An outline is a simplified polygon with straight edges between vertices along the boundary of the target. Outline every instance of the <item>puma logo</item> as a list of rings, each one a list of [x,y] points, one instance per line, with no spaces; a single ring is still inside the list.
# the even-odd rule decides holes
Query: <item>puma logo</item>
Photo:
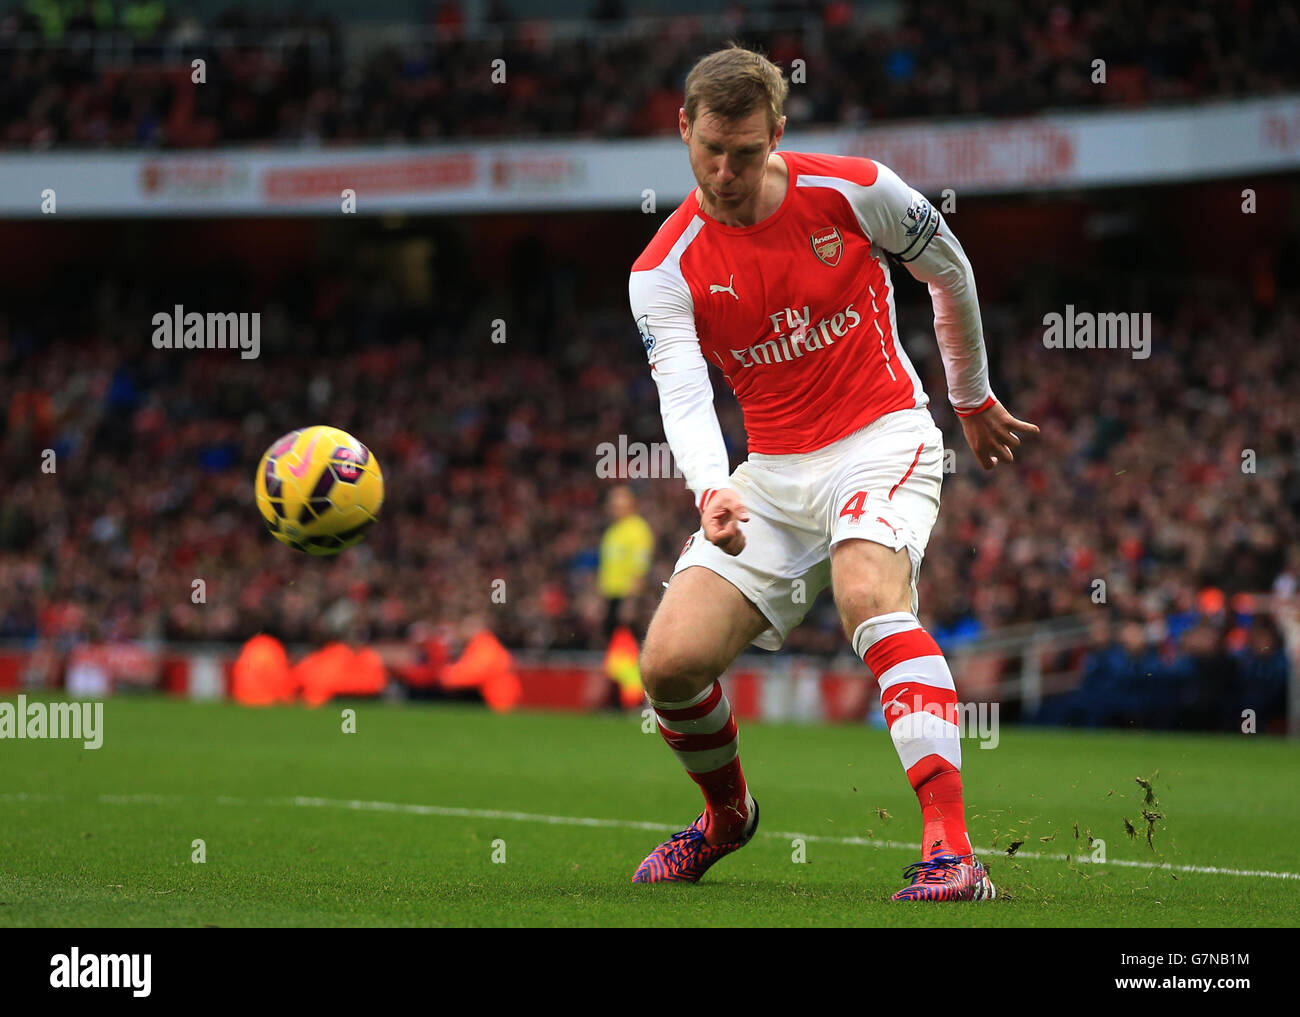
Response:
[[[734,290],[733,286],[734,278],[734,272],[729,278],[729,283],[725,286],[714,284],[710,284],[710,294],[722,292],[729,292],[735,299],[739,300],[738,296]]]
[[[882,701],[882,713],[884,713],[887,719],[896,719],[896,717],[908,711],[907,705],[898,698],[906,690],[902,689],[888,700]],[[894,717],[890,717],[890,710],[895,711]]]

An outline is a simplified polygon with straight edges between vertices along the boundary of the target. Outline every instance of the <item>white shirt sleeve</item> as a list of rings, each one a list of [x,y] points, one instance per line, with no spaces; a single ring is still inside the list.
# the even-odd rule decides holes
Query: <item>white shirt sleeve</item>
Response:
[[[666,265],[631,273],[629,285],[630,306],[645,347],[659,395],[664,432],[676,463],[699,507],[707,492],[730,486],[730,469],[725,443],[713,404],[714,394],[706,363],[696,332],[692,296],[684,279]]]
[[[889,168],[877,162],[878,176],[874,184],[856,191],[855,210],[873,244],[895,256],[917,280],[927,284],[934,309],[934,329],[948,384],[949,400],[960,415],[988,407],[993,398],[988,379],[988,366],[973,270],[961,246],[939,211],[919,192],[911,188]]]

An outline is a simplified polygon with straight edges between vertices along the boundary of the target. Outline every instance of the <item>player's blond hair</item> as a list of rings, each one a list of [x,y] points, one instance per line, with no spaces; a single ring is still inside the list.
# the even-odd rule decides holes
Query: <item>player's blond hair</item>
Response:
[[[705,56],[696,63],[686,78],[684,107],[688,123],[693,124],[700,109],[730,121],[743,119],[759,107],[765,109],[770,133],[774,133],[783,115],[783,108],[789,86],[781,70],[761,53],[744,48],[733,42],[728,47]]]

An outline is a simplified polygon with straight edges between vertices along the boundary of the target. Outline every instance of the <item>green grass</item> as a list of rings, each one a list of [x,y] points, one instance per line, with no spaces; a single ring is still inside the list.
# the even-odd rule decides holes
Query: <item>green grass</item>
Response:
[[[341,733],[341,703],[318,709],[252,709],[145,698],[116,698],[104,705],[104,746],[94,752],[68,741],[0,741],[0,926],[680,925],[879,926],[1290,926],[1300,909],[1300,881],[1066,862],[1027,853],[1081,853],[1074,826],[1106,841],[1108,859],[1300,873],[1293,826],[1300,811],[1300,746],[1263,737],[1095,733],[1004,728],[992,752],[967,741],[964,768],[970,826],[976,846],[1000,848],[984,856],[1002,898],[980,905],[899,905],[888,902],[920,838],[918,809],[886,733],[853,726],[742,725],[742,759],[764,812],[759,838],[721,863],[697,886],[632,886],[634,867],[664,835],[653,830],[291,804],[295,796],[685,825],[699,812],[699,794],[657,736],[641,733],[639,718],[528,713],[500,717],[469,707],[357,705],[357,733]],[[1152,777],[1163,819],[1148,848],[1137,776]],[[780,831],[811,835],[802,864],[793,863],[791,839]],[[840,843],[849,836],[904,843],[904,847]],[[206,862],[191,861],[194,839],[205,841]],[[504,841],[505,863],[492,861],[497,839]],[[1014,858],[1003,850],[1014,839],[1025,843]],[[1125,816],[1138,828],[1137,840],[1125,836]]]

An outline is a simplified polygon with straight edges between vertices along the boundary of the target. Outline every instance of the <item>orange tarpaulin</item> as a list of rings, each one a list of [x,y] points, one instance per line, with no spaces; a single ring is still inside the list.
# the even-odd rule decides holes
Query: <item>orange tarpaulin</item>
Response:
[[[369,648],[356,651],[341,643],[333,643],[303,658],[293,671],[303,691],[303,696],[308,705],[318,706],[337,696],[371,696],[381,694],[384,690],[386,678],[384,666],[377,652]]]
[[[248,705],[268,705],[278,702],[292,701],[296,691],[296,685],[292,676],[286,652],[280,641],[269,635],[261,634],[251,638],[244,646],[233,667],[232,695],[237,702]]]
[[[375,649],[368,647],[363,647],[355,652],[354,665],[349,677],[349,681],[341,695],[379,696],[384,692],[387,682],[386,669],[382,659]]]
[[[478,688],[490,709],[503,712],[512,709],[519,701],[522,690],[514,670],[513,657],[492,632],[484,629],[470,640],[460,658],[444,671],[442,682],[444,689]]]
[[[387,680],[386,668],[378,652],[367,646],[356,651],[342,643],[332,643],[306,656],[291,668],[283,646],[272,636],[258,635],[246,642],[234,666],[233,696],[240,703],[258,705],[292,701],[300,690],[305,703],[316,707],[337,696],[375,696],[384,693]],[[483,630],[470,640],[459,660],[442,670],[442,687],[449,689],[477,688],[489,708],[500,712],[515,708],[523,694],[511,654],[489,630]]]

